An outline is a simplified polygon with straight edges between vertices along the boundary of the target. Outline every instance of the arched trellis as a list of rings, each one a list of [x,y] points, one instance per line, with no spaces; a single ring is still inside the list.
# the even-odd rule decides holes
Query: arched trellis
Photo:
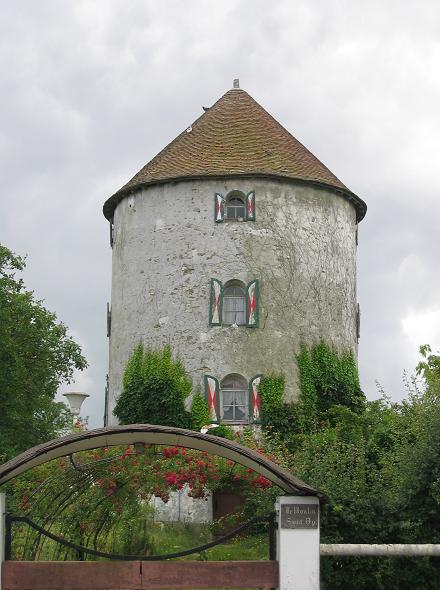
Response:
[[[21,474],[48,461],[80,452],[97,448],[139,443],[172,446],[179,446],[207,452],[229,459],[251,469],[265,477],[283,490],[286,494],[312,496],[316,496],[322,501],[326,499],[324,495],[263,456],[263,455],[233,441],[211,435],[183,429],[163,426],[144,424],[114,426],[73,434],[33,447],[6,463],[0,466],[0,485]]]

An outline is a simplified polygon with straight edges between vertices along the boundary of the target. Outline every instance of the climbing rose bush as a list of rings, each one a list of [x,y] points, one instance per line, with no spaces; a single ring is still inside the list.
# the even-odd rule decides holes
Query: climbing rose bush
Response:
[[[17,515],[25,513],[47,530],[81,545],[105,551],[135,554],[155,554],[154,542],[148,547],[149,538],[145,528],[147,522],[154,524],[154,508],[151,500],[156,497],[167,503],[172,492],[184,489],[191,497],[203,501],[214,491],[237,493],[245,498],[245,504],[237,515],[229,517],[228,525],[234,525],[239,520],[270,512],[273,508],[273,498],[280,491],[265,477],[228,459],[177,446],[135,446],[125,447],[106,447],[76,454],[71,458],[66,457],[47,463],[21,475],[8,484],[10,512]],[[38,535],[23,529],[23,535],[14,535],[14,554],[21,559],[66,559],[58,544],[45,548],[47,544],[39,542]],[[273,459],[270,452],[265,452],[252,437],[247,441],[245,435],[236,435],[237,440]]]
[[[164,447],[146,446],[142,453],[137,453],[133,446],[123,448],[117,447],[97,449],[91,452],[76,454],[77,478],[72,464],[64,458],[34,470],[34,478],[27,477],[23,483],[18,477],[13,484],[14,496],[20,495],[19,508],[25,512],[32,512],[33,506],[37,508],[42,504],[45,496],[50,501],[44,482],[44,474],[48,475],[50,480],[58,479],[61,485],[63,478],[57,477],[57,470],[60,475],[69,471],[69,486],[72,496],[77,496],[75,483],[82,486],[85,475],[90,484],[87,488],[82,487],[82,495],[87,497],[90,505],[102,503],[105,498],[113,503],[116,513],[121,513],[125,504],[147,502],[154,496],[167,503],[172,492],[181,490],[186,487],[190,497],[203,499],[216,490],[234,490],[239,486],[241,494],[246,495],[247,491],[258,489],[264,490],[272,487],[272,483],[265,477],[228,459],[177,446]],[[40,486],[37,492],[31,488],[37,484]]]

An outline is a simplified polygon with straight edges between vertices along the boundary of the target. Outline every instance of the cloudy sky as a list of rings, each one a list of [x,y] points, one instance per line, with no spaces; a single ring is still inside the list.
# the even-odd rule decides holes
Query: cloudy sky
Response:
[[[362,321],[359,357],[362,385],[369,398],[377,397],[376,379],[395,400],[405,395],[401,372],[415,368],[419,345],[428,341],[436,351],[440,348],[440,276],[438,271],[440,207],[438,180],[440,153],[440,5],[438,0],[359,1],[347,0],[161,0],[4,0],[0,13],[0,96],[0,162],[2,189],[0,204],[0,241],[19,254],[28,255],[25,282],[68,327],[82,346],[90,365],[73,386],[92,395],[83,408],[93,426],[101,426],[107,357],[105,306],[110,297],[111,251],[108,242],[108,225],[101,212],[103,202],[202,112],[201,105],[210,105],[231,87],[235,76],[246,90],[333,171],[350,188],[368,203],[369,210],[359,229],[358,272]]]

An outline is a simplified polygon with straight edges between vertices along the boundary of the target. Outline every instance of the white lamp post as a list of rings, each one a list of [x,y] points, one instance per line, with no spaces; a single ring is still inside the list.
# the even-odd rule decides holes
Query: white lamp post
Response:
[[[62,395],[66,397],[70,407],[70,409],[74,417],[74,422],[78,418],[80,413],[81,407],[84,401],[90,395],[80,392],[68,392]]]

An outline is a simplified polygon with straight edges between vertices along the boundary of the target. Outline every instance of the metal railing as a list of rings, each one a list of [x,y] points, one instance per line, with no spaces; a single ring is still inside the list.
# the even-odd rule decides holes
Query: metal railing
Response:
[[[362,556],[407,557],[416,557],[421,556],[440,557],[440,544],[320,544],[320,557],[333,556]]]
[[[269,527],[268,535],[269,539],[269,560],[276,560],[276,541],[275,537],[276,529],[275,512],[268,515],[253,518],[218,538],[206,544],[183,551],[160,555],[133,555],[109,553],[86,547],[67,540],[45,529],[26,516],[15,516],[8,514],[5,515],[5,560],[12,560],[12,532],[13,524],[19,522],[26,524],[42,535],[56,542],[77,552],[79,561],[83,561],[86,554],[113,560],[128,561],[134,560],[149,561],[156,561],[173,559],[201,552],[226,542],[235,537],[256,524],[268,523]]]

